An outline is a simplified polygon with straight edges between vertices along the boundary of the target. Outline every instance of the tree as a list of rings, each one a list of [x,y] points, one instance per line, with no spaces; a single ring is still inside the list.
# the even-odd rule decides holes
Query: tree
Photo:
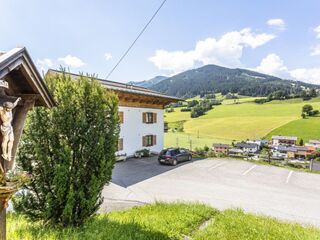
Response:
[[[309,93],[311,97],[317,97],[317,93],[316,89],[312,88],[311,87],[310,93]]]
[[[80,225],[96,212],[103,200],[101,192],[106,183],[110,181],[113,167],[115,162],[115,155],[119,131],[118,120],[118,99],[114,93],[108,92],[90,77],[81,76],[79,80],[71,80],[70,75],[64,74],[52,76],[47,79],[48,85],[56,99],[58,106],[53,109],[36,108],[28,118],[21,143],[17,160],[20,167],[32,175],[32,182],[24,187],[26,191],[20,192],[14,201],[15,210],[24,214],[33,219],[40,219],[48,223],[58,224],[63,226],[74,225]]]
[[[304,142],[302,138],[299,140],[299,145],[302,146],[304,145]]]
[[[301,116],[304,120],[306,118],[306,114],[304,113],[302,113]]]
[[[311,113],[313,109],[312,105],[308,104],[307,104],[303,106],[302,109],[302,113],[304,113],[308,115],[310,115],[310,113]]]

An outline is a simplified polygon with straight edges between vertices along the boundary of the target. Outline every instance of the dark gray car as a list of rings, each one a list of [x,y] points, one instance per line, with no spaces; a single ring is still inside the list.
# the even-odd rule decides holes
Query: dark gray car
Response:
[[[187,161],[188,161],[192,160],[192,156],[190,152],[186,149],[180,148],[169,148],[161,151],[158,157],[158,160],[160,164],[166,164],[177,165],[178,162]]]

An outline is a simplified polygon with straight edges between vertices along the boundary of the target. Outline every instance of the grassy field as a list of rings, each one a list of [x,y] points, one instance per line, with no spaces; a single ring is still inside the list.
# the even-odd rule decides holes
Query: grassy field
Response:
[[[65,229],[53,228],[49,226],[44,227],[40,222],[29,221],[20,215],[8,215],[8,239],[13,240],[74,240],[78,239],[93,240],[172,240],[185,239],[188,235],[188,239],[201,240],[219,239],[220,240],[289,240],[315,240],[320,239],[320,230],[310,227],[303,227],[297,224],[285,223],[269,218],[250,214],[246,214],[240,210],[227,210],[221,212],[203,204],[196,204],[178,203],[172,204],[158,203],[156,204],[143,206],[124,211],[113,212],[109,214],[99,214],[81,228],[69,228]],[[204,228],[199,227],[205,222],[210,223]]]
[[[315,118],[301,119],[295,120],[288,123],[275,129],[266,135],[266,138],[270,139],[273,135],[281,135],[298,136],[304,140],[304,142],[306,142],[311,139],[320,138],[320,118],[318,117],[313,117]]]
[[[200,143],[203,140],[208,146],[215,142],[229,143],[235,140],[257,139],[258,138],[269,137],[274,134],[281,135],[294,135],[307,141],[311,138],[320,139],[320,118],[301,119],[301,110],[303,105],[310,104],[316,109],[320,109],[320,98],[316,98],[309,101],[304,101],[301,99],[293,99],[282,101],[274,101],[263,104],[257,104],[251,101],[255,98],[249,98],[241,97],[242,103],[234,104],[229,100],[225,100],[222,105],[216,106],[205,115],[198,118],[192,119],[189,112],[180,112],[179,107],[172,113],[166,113],[165,121],[171,123],[184,120],[184,133],[174,135],[169,133],[165,135],[165,145],[170,147],[172,143],[181,142],[180,146],[189,147],[189,141],[185,146],[185,136],[196,140]]]

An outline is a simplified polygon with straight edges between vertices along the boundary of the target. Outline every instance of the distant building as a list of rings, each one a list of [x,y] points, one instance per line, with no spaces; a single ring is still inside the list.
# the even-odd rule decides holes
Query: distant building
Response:
[[[267,140],[262,139],[258,139],[256,140],[249,140],[245,142],[247,143],[256,144],[258,145],[261,150],[263,148],[261,147],[268,145],[269,141]]]
[[[249,143],[241,142],[242,143],[238,143],[234,146],[236,146],[236,148],[241,149],[243,152],[248,153],[255,153],[259,151],[259,146],[257,144],[253,143]]]
[[[227,144],[213,144],[212,149],[215,153],[219,153],[228,154],[228,153],[230,146]]]
[[[287,157],[291,159],[305,159],[307,157],[308,153],[308,148],[300,146],[296,146],[292,147],[289,147],[287,154]]]
[[[297,137],[291,136],[272,136],[272,145],[276,146],[279,145],[296,145],[297,139]]]
[[[304,145],[307,147],[314,147],[316,149],[320,149],[320,140],[309,140],[309,142]]]
[[[273,152],[273,156],[277,157],[281,157],[291,159],[304,159],[313,152],[312,149],[306,148],[308,147],[298,146],[291,146],[279,145],[275,147],[272,152]]]

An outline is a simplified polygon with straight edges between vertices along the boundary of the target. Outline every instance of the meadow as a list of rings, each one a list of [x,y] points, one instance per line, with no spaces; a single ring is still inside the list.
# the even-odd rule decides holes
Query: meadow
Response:
[[[165,134],[165,146],[175,146],[177,145],[190,148],[190,139],[194,147],[198,147],[206,145],[210,146],[213,142],[230,143],[234,140],[239,141],[249,139],[254,139],[265,138],[270,139],[272,135],[293,135],[303,139],[305,142],[311,139],[320,139],[320,117],[315,117],[304,119],[301,118],[301,111],[304,104],[311,104],[314,109],[320,109],[320,98],[315,98],[305,102],[301,99],[279,100],[273,101],[263,104],[257,104],[253,102],[255,98],[249,97],[242,97],[236,101],[232,100],[224,100],[222,105],[216,106],[205,115],[198,118],[190,118],[190,112],[180,112],[180,108],[176,108],[174,112],[165,114],[165,120],[172,126],[175,122],[184,121],[183,125],[184,131],[176,133],[169,132]]]

